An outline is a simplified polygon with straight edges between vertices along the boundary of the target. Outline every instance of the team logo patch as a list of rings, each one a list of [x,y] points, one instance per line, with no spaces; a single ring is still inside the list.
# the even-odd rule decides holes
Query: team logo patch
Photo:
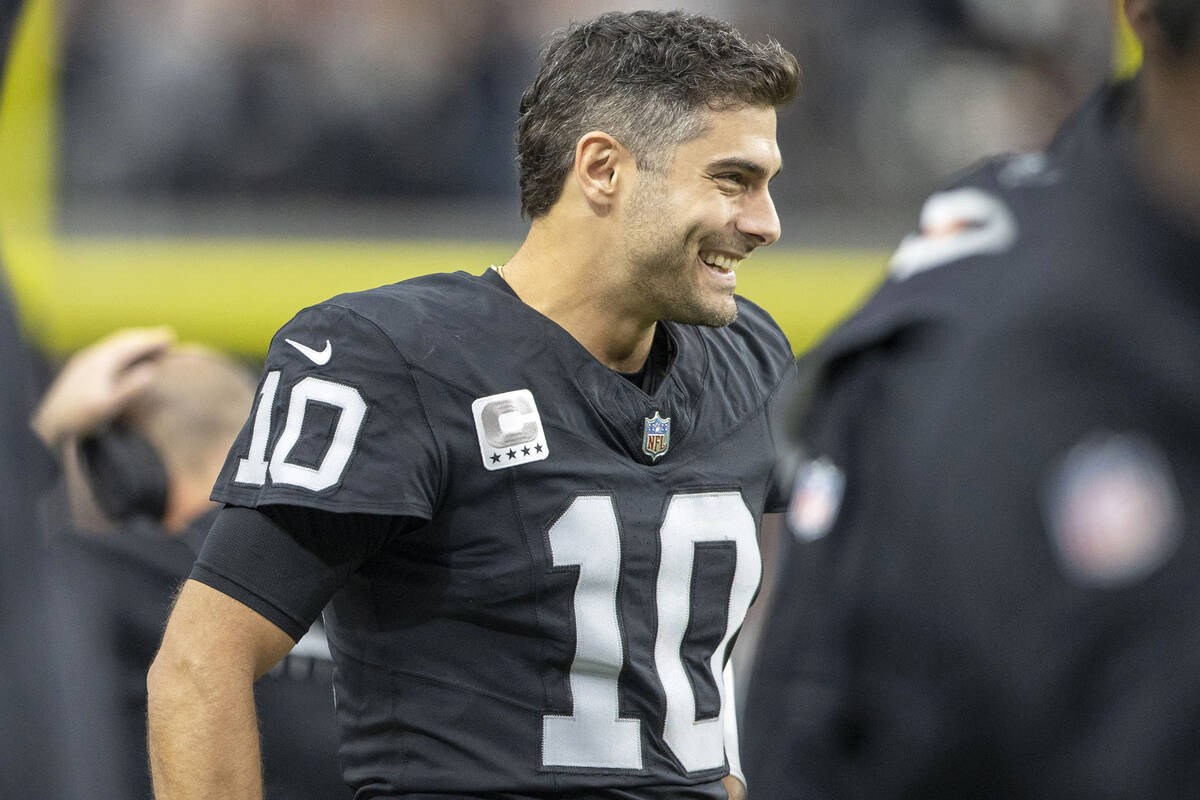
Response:
[[[670,430],[671,418],[662,418],[659,412],[655,411],[653,418],[644,418],[643,452],[655,461],[666,453],[670,446]]]
[[[549,454],[545,433],[532,393],[527,388],[476,399],[471,403],[483,464],[490,472],[545,459]]]
[[[1082,441],[1067,454],[1052,475],[1045,494],[1045,509],[1048,532],[1062,566],[1069,576],[1084,584],[1114,587],[1131,584],[1150,574],[1172,556],[1181,540],[1183,519],[1182,504],[1167,460],[1156,445],[1142,437],[1132,435],[1098,434]]]
[[[803,463],[798,469],[786,517],[790,529],[797,538],[806,541],[815,541],[828,533],[837,517],[842,500],[845,482],[844,472],[827,458],[823,457]]]

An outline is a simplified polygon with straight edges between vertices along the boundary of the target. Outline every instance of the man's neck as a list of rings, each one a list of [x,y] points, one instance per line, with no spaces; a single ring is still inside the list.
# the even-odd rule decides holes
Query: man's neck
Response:
[[[655,320],[638,316],[626,307],[609,265],[603,258],[611,249],[598,244],[582,247],[569,245],[577,240],[570,236],[555,235],[543,221],[535,222],[521,249],[502,267],[502,276],[521,300],[562,327],[599,361],[611,369],[627,373],[636,372],[642,368],[650,351],[656,327]]]
[[[1141,93],[1135,138],[1139,161],[1156,192],[1163,196],[1170,206],[1178,209],[1194,221],[1200,221],[1200,138],[1195,134],[1200,125],[1200,65],[1181,66],[1146,70],[1141,77]]]

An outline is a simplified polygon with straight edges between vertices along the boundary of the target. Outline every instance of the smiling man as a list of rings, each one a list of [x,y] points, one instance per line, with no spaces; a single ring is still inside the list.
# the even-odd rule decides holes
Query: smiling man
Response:
[[[755,248],[772,244],[781,234],[767,184],[780,168],[774,111],[797,93],[797,62],[776,43],[750,44],[726,24],[690,14],[640,12],[602,16],[556,35],[521,103],[518,142],[523,210],[532,220],[527,240],[507,263],[478,274],[437,275],[340,297],[300,312],[271,343],[257,402],[213,492],[225,505],[177,602],[149,680],[152,764],[158,798],[259,798],[261,777],[251,688],[323,611],[335,660],[344,774],[359,798],[720,798],[742,795],[726,661],[761,575],[756,539],[764,512],[783,508],[773,490],[774,442],[767,409],[793,372],[791,346],[766,313],[734,295],[737,268]]]

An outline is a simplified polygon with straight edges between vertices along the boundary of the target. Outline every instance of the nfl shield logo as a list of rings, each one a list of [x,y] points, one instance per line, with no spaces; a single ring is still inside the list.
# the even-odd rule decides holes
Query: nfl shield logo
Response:
[[[657,410],[652,418],[644,418],[643,452],[655,461],[668,451],[670,444],[670,427],[671,419],[662,417]]]

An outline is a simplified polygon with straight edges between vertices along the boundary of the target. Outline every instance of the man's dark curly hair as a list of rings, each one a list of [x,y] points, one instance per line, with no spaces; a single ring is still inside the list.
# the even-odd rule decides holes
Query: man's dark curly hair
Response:
[[[795,57],[773,40],[751,44],[728,23],[681,11],[608,13],[557,32],[545,48],[538,73],[520,100],[517,140],[522,213],[534,219],[547,213],[557,200],[573,163],[577,140],[589,130],[601,130],[613,136],[634,155],[638,168],[659,172],[667,167],[675,146],[704,134],[703,112],[749,106],[778,107],[793,100],[799,89],[799,68]]]

